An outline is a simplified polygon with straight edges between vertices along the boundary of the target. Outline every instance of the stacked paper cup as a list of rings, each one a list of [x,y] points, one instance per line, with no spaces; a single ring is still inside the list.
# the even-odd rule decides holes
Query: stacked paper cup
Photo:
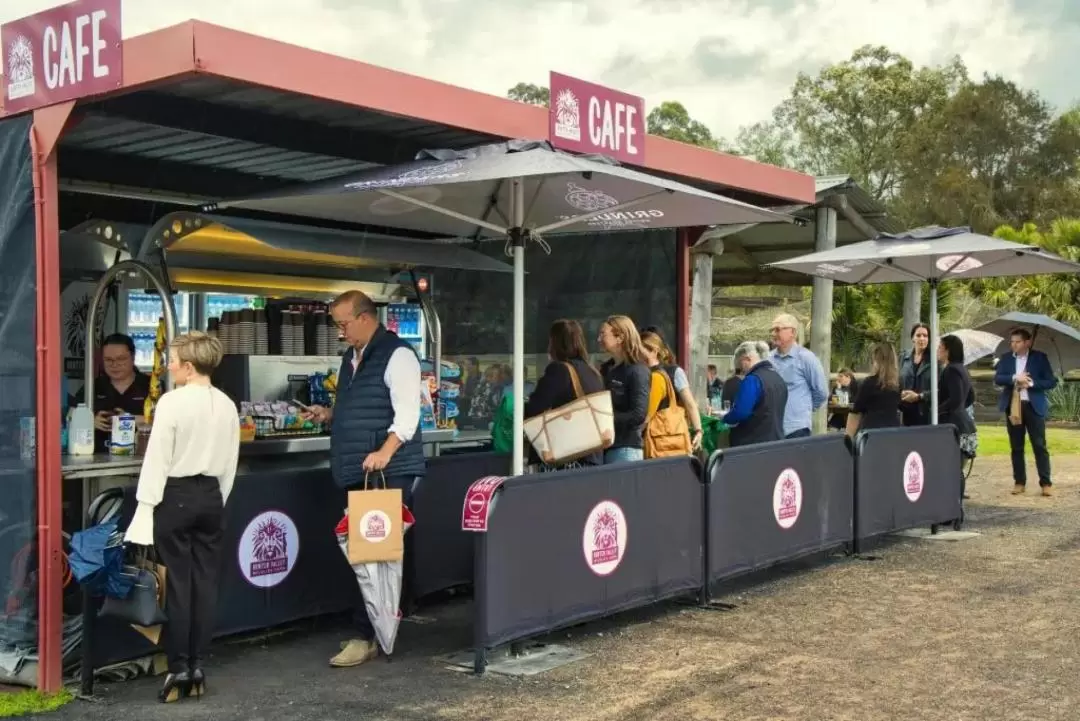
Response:
[[[254,355],[269,355],[269,342],[268,333],[267,314],[265,309],[256,309],[254,312]]]

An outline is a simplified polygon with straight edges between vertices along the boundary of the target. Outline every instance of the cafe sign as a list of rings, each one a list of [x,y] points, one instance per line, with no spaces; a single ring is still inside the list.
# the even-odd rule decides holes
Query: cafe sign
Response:
[[[121,0],[77,0],[0,26],[3,71],[3,105],[6,112],[15,113],[114,90],[122,85]]]
[[[604,155],[625,163],[640,165],[644,164],[645,120],[643,98],[553,72],[551,71],[549,85],[550,94],[549,109],[549,140],[554,147],[573,152]]]

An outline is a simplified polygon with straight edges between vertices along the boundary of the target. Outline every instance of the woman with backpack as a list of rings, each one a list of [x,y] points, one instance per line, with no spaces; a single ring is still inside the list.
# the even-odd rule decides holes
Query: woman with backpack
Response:
[[[659,413],[670,408],[672,398],[678,410],[685,419],[689,429],[688,445],[683,452],[687,454],[700,448],[703,436],[700,414],[685,371],[675,363],[673,355],[661,336],[656,332],[646,331],[641,337],[645,360],[650,369],[650,391],[645,434],[649,434],[651,425]],[[661,451],[661,455],[676,455],[677,448],[673,447],[666,452]],[[660,445],[678,446],[677,440],[673,439]],[[667,434],[673,431],[681,433],[681,429],[669,429],[660,432]]]

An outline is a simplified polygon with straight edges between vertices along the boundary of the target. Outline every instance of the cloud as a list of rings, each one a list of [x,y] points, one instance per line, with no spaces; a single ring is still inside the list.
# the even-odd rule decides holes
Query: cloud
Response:
[[[767,118],[772,108],[785,97],[798,72],[814,73],[825,64],[845,59],[861,44],[884,44],[921,64],[942,62],[959,54],[974,74],[996,73],[1043,91],[1051,101],[1061,105],[1074,99],[1070,75],[1080,59],[1080,10],[1063,10],[1060,0],[869,0],[841,4],[838,0],[513,0],[175,0],[167,2],[125,2],[124,32],[129,36],[194,18],[499,95],[521,80],[545,85],[551,69],[645,96],[648,105],[674,98],[720,135],[732,137],[740,126]],[[6,0],[0,21],[32,13],[55,4],[50,0]]]

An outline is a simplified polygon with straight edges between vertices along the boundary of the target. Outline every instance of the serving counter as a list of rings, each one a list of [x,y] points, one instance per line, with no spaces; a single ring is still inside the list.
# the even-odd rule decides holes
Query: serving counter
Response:
[[[346,495],[331,479],[328,436],[257,441],[242,445],[236,480],[227,505],[216,631],[218,636],[251,631],[351,609],[359,594],[354,575],[340,552],[333,530],[346,507]],[[473,537],[460,530],[462,501],[470,484],[482,476],[509,474],[509,456],[485,452],[476,446],[485,442],[484,434],[473,433],[457,438],[450,432],[424,434],[428,462],[427,475],[415,488],[412,509],[418,521],[407,537],[406,573],[413,598],[473,582]],[[63,475],[71,491],[91,500],[107,488],[134,486],[142,459],[97,456],[63,459]],[[153,652],[153,644],[134,629],[109,619],[100,619],[91,652],[96,667]]]

